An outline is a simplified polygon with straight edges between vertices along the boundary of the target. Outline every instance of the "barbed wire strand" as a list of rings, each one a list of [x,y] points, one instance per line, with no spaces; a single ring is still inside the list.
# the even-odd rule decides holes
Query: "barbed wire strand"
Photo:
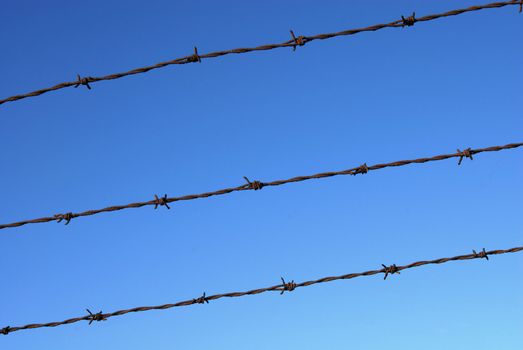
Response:
[[[11,96],[0,101],[1,104],[39,95],[49,92],[69,87],[73,87],[86,86],[90,91],[91,87],[90,84],[95,82],[107,80],[112,80],[132,75],[144,73],[152,70],[172,65],[178,65],[196,62],[200,62],[205,59],[215,58],[231,54],[242,54],[250,52],[271,50],[279,48],[292,47],[294,51],[297,46],[302,46],[309,42],[316,40],[323,40],[341,36],[345,36],[352,35],[364,32],[371,32],[386,28],[395,28],[409,26],[413,26],[415,23],[429,21],[441,18],[459,15],[464,13],[488,9],[500,8],[505,6],[514,5],[520,5],[521,0],[512,0],[514,1],[497,2],[460,9],[452,10],[447,12],[416,18],[415,13],[411,16],[394,21],[389,23],[373,25],[368,27],[353,29],[330,33],[319,34],[311,36],[295,36],[293,31],[291,31],[291,39],[278,44],[268,44],[255,47],[239,48],[228,50],[218,51],[205,54],[199,54],[196,46],[194,49],[194,54],[159,63],[152,65],[134,69],[124,72],[117,73],[99,77],[94,77],[90,76],[82,77],[78,75],[76,81],[64,82],[54,86],[19,95]]]
[[[241,292],[231,292],[206,296],[205,292],[199,297],[171,304],[166,304],[154,306],[144,306],[107,313],[100,312],[94,313],[87,309],[88,315],[68,319],[63,321],[34,324],[28,324],[24,326],[12,327],[8,326],[0,329],[0,333],[7,334],[17,331],[46,327],[54,327],[84,321],[88,321],[89,325],[95,321],[104,321],[111,317],[120,316],[130,313],[154,310],[163,310],[178,307],[208,303],[211,301],[223,298],[230,298],[241,297],[249,295],[255,295],[267,292],[277,291],[281,294],[292,291],[298,288],[311,286],[317,284],[330,282],[340,280],[345,280],[365,276],[370,276],[378,274],[384,274],[384,279],[393,274],[398,274],[404,270],[431,264],[441,264],[453,261],[457,261],[477,259],[488,259],[488,256],[519,252],[523,250],[523,246],[502,250],[480,251],[479,253],[473,250],[472,254],[461,255],[452,257],[418,261],[407,265],[399,266],[395,264],[387,266],[382,264],[383,269],[364,271],[366,272],[344,274],[346,275],[324,277],[319,279],[296,283],[293,281],[287,282],[281,277],[282,283],[274,286]]]
[[[214,191],[197,194],[191,194],[178,197],[159,197],[155,194],[155,199],[148,201],[113,206],[76,213],[69,212],[64,214],[57,214],[53,216],[27,220],[0,225],[0,229],[10,228],[22,226],[28,224],[42,223],[54,221],[60,222],[64,221],[66,225],[74,218],[94,215],[105,212],[111,212],[131,208],[139,208],[145,206],[155,206],[155,210],[159,206],[164,206],[169,209],[168,203],[190,200],[228,194],[233,192],[251,190],[259,190],[265,187],[275,186],[315,179],[319,179],[342,175],[351,175],[364,174],[371,171],[392,167],[404,166],[410,164],[416,164],[443,160],[451,158],[459,158],[458,164],[459,166],[464,158],[472,159],[473,155],[485,152],[494,152],[521,147],[523,143],[512,143],[502,146],[493,146],[485,148],[475,149],[468,148],[463,151],[458,149],[456,153],[436,155],[432,157],[404,160],[368,166],[365,164],[353,168],[340,171],[318,173],[313,175],[299,176],[281,180],[275,180],[270,182],[252,181],[245,177],[246,183],[236,187],[226,188]]]

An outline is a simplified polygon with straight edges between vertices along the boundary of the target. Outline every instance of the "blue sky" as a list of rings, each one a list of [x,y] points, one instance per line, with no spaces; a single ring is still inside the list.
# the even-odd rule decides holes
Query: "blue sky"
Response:
[[[0,106],[1,223],[152,199],[154,194],[174,196],[240,185],[244,177],[265,181],[384,162],[523,141],[523,117],[521,111],[523,18],[513,6],[393,29],[310,43],[303,47],[224,57],[92,85],[93,90],[71,88]],[[279,284],[280,276],[297,281],[378,268],[382,265],[470,253],[471,249],[499,249],[523,245],[521,212],[523,153],[519,149],[480,155],[458,167],[455,160],[376,171],[363,176],[333,178],[174,204],[171,210],[144,208],[75,219],[67,226],[51,222],[0,231],[0,262],[3,267],[0,309],[0,327],[61,320],[85,314],[84,308],[107,312],[129,307],[167,303],[218,293]],[[489,348],[522,349],[523,256],[515,254],[409,270],[383,281],[381,275],[325,284],[283,294],[272,293],[174,309],[128,315],[89,325],[83,322],[57,328],[22,331],[0,337],[0,349],[194,349],[266,348],[396,349]],[[0,94],[2,98],[77,78],[75,74],[99,76],[190,54],[196,45],[201,53],[288,40],[290,28],[300,36],[388,22],[415,11],[420,16],[486,2],[476,1],[306,1],[270,2],[220,1],[88,1],[14,1],[4,4],[0,17],[2,42]]]

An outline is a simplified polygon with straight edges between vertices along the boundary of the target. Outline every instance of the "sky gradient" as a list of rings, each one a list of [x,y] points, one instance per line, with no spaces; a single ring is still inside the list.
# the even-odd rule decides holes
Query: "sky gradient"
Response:
[[[373,164],[523,141],[521,42],[523,19],[516,5],[393,29],[310,43],[293,52],[291,48],[218,58],[92,85],[92,90],[70,88],[0,106],[0,223],[153,199],[155,194],[175,196],[241,185],[244,177],[264,181]],[[457,167],[457,159],[370,172],[366,175],[337,177],[172,204],[170,209],[148,207],[75,219],[68,225],[50,223],[0,230],[0,264],[4,267],[0,297],[0,327],[55,321],[86,314],[85,309],[108,312],[130,307],[175,302],[212,294],[270,286],[284,279],[300,281],[423,260],[522,245],[523,149],[481,154]],[[523,261],[522,253],[408,270],[383,280],[381,275],[302,288],[288,294],[269,293],[168,310],[137,313],[98,322],[16,332],[0,338],[0,349],[231,349],[235,348],[340,349],[426,349],[459,348],[519,350],[523,345],[523,281],[520,277]],[[301,36],[389,22],[415,11],[418,16],[489,2],[485,1],[270,1],[93,1],[86,2],[54,1],[10,1],[3,4],[0,19],[2,41],[0,94],[2,98],[85,76],[101,76],[190,54],[196,45],[201,53],[288,40],[290,29]]]

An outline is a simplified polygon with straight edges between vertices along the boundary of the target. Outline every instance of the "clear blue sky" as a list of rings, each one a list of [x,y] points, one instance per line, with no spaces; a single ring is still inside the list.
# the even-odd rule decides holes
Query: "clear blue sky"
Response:
[[[151,199],[154,194],[174,196],[240,185],[244,177],[265,181],[306,174],[450,152],[460,149],[523,141],[522,89],[523,15],[513,6],[419,24],[412,28],[390,29],[308,44],[304,47],[225,57],[92,85],[93,90],[71,88],[0,106],[0,223]],[[3,271],[0,292],[0,327],[61,320],[85,314],[84,308],[107,312],[130,307],[174,302],[209,294],[263,287],[279,283],[280,276],[296,281],[378,268],[383,264],[404,264],[419,260],[522,245],[523,150],[482,154],[458,167],[456,160],[377,171],[363,176],[334,178],[174,204],[170,210],[149,207],[76,219],[67,226],[53,222],[0,231],[0,261]],[[208,304],[117,317],[88,326],[86,322],[55,328],[22,331],[0,337],[0,349],[287,349],[521,349],[523,345],[523,254],[408,270],[383,282],[381,275],[331,283],[293,291],[217,301]],[[0,14],[2,98],[74,79],[76,74],[99,76],[190,54],[195,44],[203,52],[288,40],[290,30],[307,35],[391,21],[414,11],[420,16],[489,1],[457,1],[171,1],[34,1],[5,1]]]

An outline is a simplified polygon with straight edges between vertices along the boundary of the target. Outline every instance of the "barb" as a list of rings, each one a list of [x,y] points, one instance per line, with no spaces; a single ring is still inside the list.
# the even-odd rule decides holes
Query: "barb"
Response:
[[[159,205],[160,206],[164,206],[168,209],[170,209],[169,205],[168,204],[168,199],[167,194],[160,198],[155,194],[154,196],[155,198],[155,205],[154,209],[157,209]]]
[[[366,163],[364,163],[355,170],[352,175],[363,174],[367,174],[369,170],[369,169]]]
[[[198,298],[192,299],[192,300],[194,304],[203,304],[207,303],[208,305],[209,301],[207,297],[205,291],[202,296]]]
[[[461,150],[457,149],[457,153],[461,154],[460,155],[459,162],[458,160],[458,165],[461,165],[462,161],[465,158],[469,158],[470,160],[474,160],[473,159],[471,151],[471,148],[468,148],[463,151],[459,151]]]
[[[297,286],[297,285],[293,280],[287,283],[285,281],[283,277],[281,277],[282,285],[280,295],[284,294],[285,291],[289,291],[290,292],[294,290]]]
[[[397,264],[393,264],[389,266],[382,264],[383,268],[383,272],[385,273],[384,279],[385,281],[390,273],[390,275],[395,274],[400,274],[399,269],[396,265]]]
[[[197,47],[194,47],[194,54],[186,58],[186,62],[184,63],[192,63],[196,62],[201,63],[201,58],[198,53]]]
[[[75,213],[61,214],[50,217],[46,217],[4,224],[0,224],[0,229],[24,226],[22,225],[66,220],[66,224],[68,223],[67,218],[72,218],[89,216],[105,212],[111,212],[131,208],[139,208],[144,206],[153,205],[157,206],[178,201],[184,201],[215,196],[228,194],[234,192],[250,190],[259,190],[264,187],[281,185],[315,179],[319,179],[343,175],[354,175],[366,172],[392,167],[404,166],[410,164],[417,164],[443,160],[451,158],[461,158],[465,157],[464,152],[458,151],[457,153],[436,155],[432,157],[407,160],[401,160],[393,162],[368,166],[364,165],[353,168],[340,171],[325,172],[312,175],[298,176],[282,180],[275,180],[270,182],[250,181],[245,176],[244,178],[248,183],[236,187],[226,188],[214,191],[197,194],[191,194],[178,197],[167,198],[166,196],[149,201],[132,203]],[[513,143],[502,146],[493,146],[485,148],[475,149],[468,148],[466,151],[470,156],[485,152],[494,152],[522,147],[523,143]]]
[[[486,258],[484,259],[489,260],[488,255],[488,254],[485,250],[485,248],[483,248],[482,251],[481,250],[478,254],[475,250],[473,250],[473,254],[478,258]]]
[[[91,89],[89,82],[92,82],[94,78],[90,77],[81,78],[81,76],[77,74],[77,81],[75,85],[74,84],[74,88],[78,88],[81,85],[83,85],[86,86],[90,91]]]
[[[407,26],[413,26],[417,21],[415,17],[415,12],[412,12],[414,13],[410,16],[406,18],[402,15],[402,27]]]
[[[61,221],[65,221],[65,225],[68,225],[73,218],[77,216],[71,212],[67,212],[69,213],[61,214],[57,214],[53,217],[59,224]]]
[[[364,32],[371,32],[387,28],[395,28],[413,25],[416,22],[420,22],[429,21],[441,18],[459,15],[464,13],[477,11],[485,9],[492,9],[512,5],[520,5],[520,13],[521,11],[520,0],[511,0],[513,1],[497,2],[464,8],[417,18],[413,16],[394,21],[389,23],[372,25],[368,27],[344,30],[338,32],[319,34],[311,36],[301,36],[297,38],[291,33],[293,39],[277,44],[268,44],[255,47],[230,49],[231,50],[218,51],[205,54],[199,55],[196,49],[194,55],[182,57],[148,66],[143,67],[99,77],[88,77],[85,83],[91,83],[100,81],[111,80],[142,73],[172,65],[184,64],[192,62],[201,62],[201,59],[217,58],[218,57],[233,54],[242,54],[250,52],[271,50],[279,48],[290,47],[296,48],[300,41],[303,43],[318,40],[323,40],[341,36],[346,36],[353,35]],[[78,81],[64,82],[51,87],[45,88],[24,94],[13,96],[0,100],[0,104],[40,95],[48,92],[62,89],[73,86],[78,86],[80,81],[80,77]],[[89,85],[81,83],[89,88]]]
[[[106,316],[100,311],[97,313],[93,313],[88,309],[85,310],[90,314],[87,316],[86,317],[88,318],[89,322],[88,324],[90,325],[95,321],[104,321],[106,320]]]
[[[89,325],[93,320],[100,321],[99,317],[105,319],[130,313],[154,310],[163,310],[176,307],[187,306],[196,304],[207,303],[211,300],[215,300],[223,298],[233,298],[259,294],[267,292],[280,291],[280,295],[284,291],[302,287],[307,287],[317,284],[330,282],[338,280],[345,280],[359,277],[376,275],[382,273],[390,273],[390,267],[385,266],[383,269],[373,270],[357,273],[353,273],[337,276],[324,277],[319,279],[296,283],[292,281],[286,284],[282,277],[282,284],[274,286],[241,292],[233,292],[208,296],[204,294],[201,298],[187,300],[172,304],[166,304],[154,306],[145,306],[116,311],[111,313],[103,314],[99,313],[93,314],[89,311],[90,315],[82,317],[68,319],[63,321],[37,324],[29,324],[24,326],[14,327],[6,327],[7,331],[3,332],[5,334],[11,333],[16,331],[46,327],[54,327],[84,321],[89,321]],[[399,271],[431,264],[441,264],[453,261],[469,260],[482,258],[477,254],[470,254],[432,260],[419,261],[406,265],[400,266],[392,265],[394,268],[394,273],[399,273]],[[498,255],[523,251],[523,246],[502,250],[493,250],[484,253],[490,255]]]
[[[244,176],[245,181],[246,179],[247,185],[243,185],[248,189],[257,190],[261,190],[264,186],[265,184],[259,181],[255,181],[251,182],[248,178]]]
[[[295,51],[297,46],[304,46],[306,42],[304,36],[300,36],[296,37],[293,31],[294,30],[290,30],[290,33],[292,37],[294,43],[293,47],[293,51]]]

